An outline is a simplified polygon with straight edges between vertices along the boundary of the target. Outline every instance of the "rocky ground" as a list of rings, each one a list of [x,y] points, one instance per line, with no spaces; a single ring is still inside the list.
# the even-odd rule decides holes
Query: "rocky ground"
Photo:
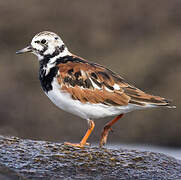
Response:
[[[111,149],[100,149],[97,147],[88,147],[83,149],[68,147],[60,143],[56,143],[44,141],[39,141],[20,139],[16,137],[12,137],[0,136],[0,179],[8,180],[25,179],[91,179],[130,179],[128,180],[137,179],[141,180],[143,179],[172,180],[181,179],[181,161],[175,159],[160,153],[155,153],[146,151],[142,151],[122,149],[117,150]]]

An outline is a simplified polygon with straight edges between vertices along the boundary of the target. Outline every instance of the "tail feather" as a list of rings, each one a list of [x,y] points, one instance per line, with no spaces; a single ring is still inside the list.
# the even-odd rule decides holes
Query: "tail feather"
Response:
[[[130,104],[134,104],[139,106],[143,106],[143,107],[147,105],[151,105],[151,107],[157,107],[162,106],[170,108],[176,108],[176,106],[172,105],[171,106],[172,101],[162,97],[158,96],[151,95],[144,92],[137,88],[132,86],[129,86],[125,88],[124,91],[130,98],[129,102]]]
[[[134,96],[136,95],[129,95],[130,97],[130,101],[129,103],[140,105],[144,106],[150,104],[148,105],[152,105],[156,107],[158,106],[162,106],[170,108],[175,108],[177,107],[171,104],[172,102],[172,101],[158,96],[154,96],[149,94],[147,94],[143,92],[144,93],[140,93],[138,97],[138,95]]]
[[[168,108],[176,108],[176,106],[172,105],[171,106],[172,101],[167,99],[163,98],[162,102],[163,100],[163,103],[159,105],[159,104],[156,106],[164,106]]]

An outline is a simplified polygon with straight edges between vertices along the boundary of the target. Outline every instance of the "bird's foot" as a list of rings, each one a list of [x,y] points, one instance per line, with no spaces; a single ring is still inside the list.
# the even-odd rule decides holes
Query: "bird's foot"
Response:
[[[76,142],[75,144],[73,143],[65,142],[64,145],[76,147],[80,148],[84,148],[84,146],[88,146],[91,144],[87,143],[87,140],[93,130],[95,126],[94,122],[91,120],[87,121],[89,122],[89,127],[86,133],[80,142],[80,143],[77,144]]]
[[[113,132],[112,128],[109,126],[105,126],[101,134],[101,137],[99,145],[101,149],[102,147],[102,146],[106,144],[109,132],[109,131]]]
[[[81,148],[84,148],[84,146],[90,146],[90,143],[85,142],[87,143],[84,144],[80,143],[76,143],[64,142],[64,145],[69,146]]]
[[[117,122],[123,115],[124,114],[121,114],[119,115],[112,120],[106,124],[101,134],[100,144],[99,145],[101,149],[102,147],[102,146],[106,144],[108,135],[110,130],[111,131],[113,132],[112,128],[111,128],[113,124]]]

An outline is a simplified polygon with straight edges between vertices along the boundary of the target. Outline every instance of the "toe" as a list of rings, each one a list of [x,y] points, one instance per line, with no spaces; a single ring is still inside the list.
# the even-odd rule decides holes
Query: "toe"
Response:
[[[85,144],[77,143],[64,142],[64,145],[69,146],[81,148],[84,148],[85,145],[88,146],[90,146],[90,143],[87,143],[84,145]]]

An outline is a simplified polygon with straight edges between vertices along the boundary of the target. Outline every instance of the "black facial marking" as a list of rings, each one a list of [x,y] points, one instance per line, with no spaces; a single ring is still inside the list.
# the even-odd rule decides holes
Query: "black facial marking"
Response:
[[[59,47],[60,52],[63,52],[65,48],[65,47],[64,43],[61,47]]]
[[[46,42],[45,38],[44,40],[43,38],[41,41],[42,44],[45,44]]]
[[[44,45],[43,47],[43,51],[42,49],[41,51],[36,49],[35,47],[34,49],[35,51],[39,51],[38,52],[41,56],[45,56],[44,53],[48,48],[48,45]],[[40,43],[40,41],[36,41],[39,43]]]
[[[96,79],[98,78],[97,75],[93,72],[92,71],[91,76]]]
[[[62,52],[63,52],[64,48],[65,50],[65,45],[63,45],[60,47],[56,47],[54,52],[51,54],[44,55],[44,52],[48,49],[48,45],[46,43],[43,48],[43,50],[39,51],[39,53],[42,57],[43,55],[43,60],[40,61],[44,61],[44,64],[47,64],[51,58],[52,58],[58,55]]]
[[[40,61],[41,64],[46,65],[47,65],[47,64],[50,60],[52,58],[58,55],[59,53],[60,52],[56,49],[53,54],[49,55],[51,54],[46,55],[42,54],[47,50],[48,46],[47,49],[45,46],[44,49],[41,53],[40,51],[40,56],[41,54],[44,58]]]

